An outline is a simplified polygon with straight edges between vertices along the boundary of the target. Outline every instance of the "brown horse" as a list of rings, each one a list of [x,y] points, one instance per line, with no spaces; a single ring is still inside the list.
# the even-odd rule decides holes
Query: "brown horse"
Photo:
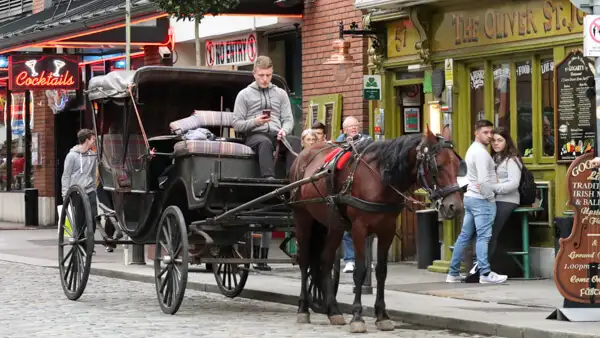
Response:
[[[297,319],[299,323],[310,323],[309,304],[309,294],[307,289],[308,269],[318,272],[312,275],[313,282],[319,282],[327,308],[327,314],[332,325],[346,325],[338,306],[331,276],[332,268],[344,231],[351,231],[355,252],[355,270],[353,276],[356,291],[352,309],[351,332],[366,332],[366,326],[362,317],[361,291],[367,270],[365,263],[365,243],[368,235],[374,234],[378,237],[376,276],[377,280],[375,308],[376,325],[379,330],[394,330],[394,324],[387,315],[384,297],[388,251],[396,232],[396,219],[407,202],[406,195],[420,186],[426,190],[434,204],[444,218],[451,219],[464,210],[460,188],[457,183],[458,170],[464,170],[460,158],[453,149],[452,144],[428,130],[424,133],[405,136],[390,140],[372,142],[366,141],[356,142],[352,149],[353,156],[345,166],[333,173],[333,178],[328,184],[326,176],[313,184],[306,184],[298,188],[292,195],[297,204],[292,207],[298,245],[298,260],[302,276],[302,282]],[[323,169],[328,154],[340,148],[330,143],[319,143],[299,154],[291,169],[289,178],[293,181],[308,177]],[[329,203],[303,203],[298,201],[320,199]]]

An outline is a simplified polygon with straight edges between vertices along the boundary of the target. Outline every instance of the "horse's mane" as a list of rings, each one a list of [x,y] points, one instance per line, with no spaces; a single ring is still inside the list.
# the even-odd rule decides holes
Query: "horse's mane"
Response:
[[[411,173],[413,168],[409,165],[409,151],[418,146],[422,139],[423,134],[416,134],[406,135],[390,140],[363,142],[359,142],[357,149],[359,153],[364,151],[364,158],[368,163],[373,161],[377,162],[380,170],[381,179],[383,184],[393,186],[402,191],[406,191],[414,183],[411,178]]]

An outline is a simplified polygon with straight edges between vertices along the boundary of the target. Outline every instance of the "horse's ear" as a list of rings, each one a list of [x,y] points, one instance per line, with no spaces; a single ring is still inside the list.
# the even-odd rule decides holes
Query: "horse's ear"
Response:
[[[426,127],[423,133],[424,136],[426,140],[427,140],[429,144],[433,144],[437,142],[437,137],[434,135],[429,126],[429,124],[426,124]]]

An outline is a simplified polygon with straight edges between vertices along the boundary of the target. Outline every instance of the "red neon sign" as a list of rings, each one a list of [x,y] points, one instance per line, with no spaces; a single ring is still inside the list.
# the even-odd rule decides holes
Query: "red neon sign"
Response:
[[[39,77],[30,77],[26,71],[20,72],[15,79],[15,84],[20,87],[69,87],[74,85],[75,83],[73,76],[67,71],[63,74],[56,78],[52,73],[46,73],[44,70]]]
[[[80,81],[79,64],[77,57],[68,55],[15,55],[9,57],[9,88],[14,91],[27,90],[57,89],[74,90],[78,89]]]

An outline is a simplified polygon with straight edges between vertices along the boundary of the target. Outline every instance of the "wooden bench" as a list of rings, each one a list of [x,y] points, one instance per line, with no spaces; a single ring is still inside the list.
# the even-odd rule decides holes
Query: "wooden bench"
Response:
[[[549,210],[551,206],[551,199],[550,182],[544,181],[536,181],[536,188],[539,192],[539,202],[537,205],[527,206],[520,206],[512,212],[520,215],[521,221],[522,245],[521,251],[509,251],[505,253],[512,257],[524,273],[523,279],[531,279],[531,270],[529,252],[530,247],[529,230],[530,225],[538,225],[537,223],[529,222],[529,215],[534,212],[538,212],[546,210],[542,206],[544,202],[545,196],[549,197],[547,203]],[[539,222],[539,225],[546,225],[546,222]],[[522,256],[522,262],[516,257],[518,256]],[[547,224],[551,224],[550,218]]]

